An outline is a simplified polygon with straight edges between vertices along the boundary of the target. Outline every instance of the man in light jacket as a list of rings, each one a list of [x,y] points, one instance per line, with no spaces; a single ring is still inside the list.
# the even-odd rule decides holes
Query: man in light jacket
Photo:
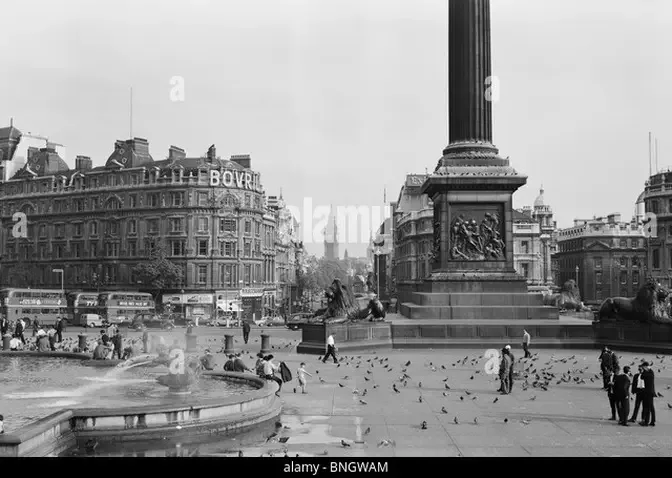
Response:
[[[332,334],[328,336],[326,344],[327,346],[327,350],[324,357],[323,358],[322,362],[326,364],[326,360],[330,357],[332,357],[335,364],[339,363],[338,362],[336,355],[336,351],[335,342]]]

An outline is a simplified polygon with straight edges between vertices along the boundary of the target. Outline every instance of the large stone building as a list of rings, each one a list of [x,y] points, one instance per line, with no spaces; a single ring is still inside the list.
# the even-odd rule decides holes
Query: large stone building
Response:
[[[299,238],[299,224],[284,201],[282,197],[268,196],[268,206],[276,215],[277,232],[275,245],[276,249],[276,276],[278,289],[276,295],[279,313],[283,315],[290,315],[298,306],[297,269],[300,263],[300,255],[303,246]]]
[[[0,203],[3,225],[1,237],[2,263],[2,285],[10,285],[14,267],[29,268],[33,287],[61,287],[60,278],[52,269],[63,269],[65,288],[69,290],[145,290],[155,292],[150,284],[141,284],[132,269],[158,247],[165,251],[170,261],[183,267],[184,276],[169,285],[163,299],[186,311],[191,307],[206,315],[233,303],[243,306],[246,315],[260,315],[265,307],[274,308],[276,288],[276,214],[267,207],[259,173],[251,169],[251,157],[245,155],[222,159],[217,156],[213,145],[203,157],[188,157],[182,149],[172,146],[166,159],[156,161],[150,154],[148,142],[140,137],[114,143],[114,150],[104,166],[93,168],[91,158],[78,155],[74,169],[70,169],[52,147],[46,147],[32,153],[23,167],[0,185]],[[25,212],[28,219],[28,238],[17,238],[11,234],[12,217],[15,212]],[[2,161],[3,171],[7,171],[10,162],[6,155]]]
[[[517,272],[527,279],[528,286],[549,286],[553,284],[555,279],[552,262],[552,256],[556,248],[554,232],[557,224],[553,221],[553,213],[551,207],[545,204],[544,192],[543,187],[535,201],[533,208],[525,207],[521,210],[513,210],[514,266]]]
[[[653,213],[656,218],[656,226],[651,238],[648,239],[647,268],[650,274],[661,283],[672,288],[672,171],[666,170],[655,174],[646,181],[644,191],[637,200],[636,213],[639,218],[644,219],[644,213]]]
[[[559,230],[557,234],[558,248],[555,258],[558,264],[559,280],[561,284],[570,279],[574,279],[577,283],[584,303],[599,303],[608,297],[622,296],[633,297],[644,281],[644,267],[646,251],[642,226],[634,219],[629,222],[621,221],[620,214],[612,214],[606,217],[595,218],[591,220],[575,219],[573,227]]]
[[[428,196],[421,193],[420,188],[426,179],[427,175],[410,174],[401,188],[396,205],[393,209],[393,227],[395,232],[393,238],[394,258],[393,277],[396,286],[412,286],[421,284],[423,279],[431,273],[432,252],[433,244],[433,207]]]

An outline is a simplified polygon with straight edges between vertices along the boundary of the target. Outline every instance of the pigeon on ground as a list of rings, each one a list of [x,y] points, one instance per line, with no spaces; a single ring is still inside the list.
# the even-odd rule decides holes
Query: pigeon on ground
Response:
[[[454,421],[455,424],[459,424],[458,418],[455,416],[453,421]]]
[[[343,448],[352,446],[347,442],[345,440],[341,440],[341,444]]]
[[[442,407],[441,410],[442,413],[447,414],[448,412],[445,407]]]
[[[426,430],[427,428],[427,422],[425,421],[424,420],[421,424],[421,428],[422,430]]]

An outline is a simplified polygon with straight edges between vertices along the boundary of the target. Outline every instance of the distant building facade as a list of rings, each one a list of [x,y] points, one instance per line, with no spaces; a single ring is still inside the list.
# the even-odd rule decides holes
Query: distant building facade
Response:
[[[556,225],[551,207],[545,204],[544,189],[542,188],[539,195],[535,200],[533,208],[528,207],[513,211],[514,266],[517,272],[527,279],[528,285],[540,286],[544,285],[549,286],[555,283],[555,278],[552,257],[556,249],[555,233]]]
[[[405,182],[400,191],[392,216],[394,232],[393,240],[394,258],[393,276],[397,290],[414,290],[431,272],[431,267],[433,243],[433,204],[429,197],[420,192],[420,188],[428,176],[414,173],[406,176]]]
[[[278,308],[277,312],[284,316],[290,314],[298,308],[300,298],[298,296],[297,274],[302,246],[298,236],[299,232],[298,223],[286,204],[282,197],[268,196],[268,207],[276,216],[277,231],[275,244],[276,252],[276,267],[277,291],[276,296]]]
[[[636,202],[636,215],[643,220],[646,213],[653,213],[656,217],[656,226],[653,236],[648,240],[647,269],[652,276],[667,287],[672,287],[672,171],[667,170],[656,173],[646,181],[644,190]]]
[[[634,218],[629,222],[621,221],[620,214],[612,214],[608,216],[587,220],[575,219],[573,227],[557,230],[557,251],[554,256],[558,263],[559,283],[561,284],[570,279],[576,280],[584,303],[601,303],[605,298],[620,296],[633,297],[645,279],[645,265],[646,249],[642,226]]]
[[[10,178],[0,184],[0,206],[4,227],[0,236],[3,264],[1,278],[3,286],[10,284],[13,268],[29,268],[33,287],[60,287],[60,277],[51,271],[63,268],[66,290],[143,290],[154,292],[148,284],[142,284],[132,271],[135,265],[147,260],[151,251],[159,247],[165,250],[170,261],[183,267],[184,277],[167,286],[163,299],[179,309],[195,303],[205,315],[228,309],[233,303],[246,315],[261,314],[265,307],[275,307],[276,279],[276,214],[266,206],[260,174],[252,170],[249,155],[233,156],[229,160],[217,158],[214,144],[204,157],[188,157],[182,149],[172,146],[165,160],[155,161],[149,152],[149,143],[141,137],[115,143],[114,150],[104,166],[93,168],[91,158],[78,155],[74,169],[70,169],[53,147],[41,148]],[[12,215],[18,211],[26,213],[28,220],[28,238],[15,239],[11,233]]]

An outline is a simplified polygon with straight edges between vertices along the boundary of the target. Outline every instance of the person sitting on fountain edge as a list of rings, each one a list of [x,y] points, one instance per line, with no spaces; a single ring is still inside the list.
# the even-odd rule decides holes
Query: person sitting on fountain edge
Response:
[[[94,350],[93,355],[93,359],[96,360],[103,360],[107,359],[107,358],[109,351],[108,347],[104,344],[103,340],[101,339],[98,343],[98,344]]]
[[[248,372],[248,371],[253,373],[253,371],[249,368],[246,365],[242,360],[240,352],[239,354],[238,352],[235,356],[233,364],[233,371],[236,372],[243,373]]]
[[[224,366],[224,371],[231,372],[235,371],[234,370],[234,355],[231,354],[227,356],[228,359]]]
[[[275,365],[272,361],[274,357],[273,355],[269,355],[264,358],[264,378],[275,381],[279,386],[279,388],[276,394],[278,397],[281,390],[283,382],[280,378],[274,374],[279,370],[279,366]]]
[[[264,370],[263,366],[264,362],[264,356],[261,352],[257,354],[257,360],[255,364],[255,371],[258,376],[263,378],[264,376]]]
[[[105,329],[101,329],[100,332],[103,345],[107,346],[110,340],[110,338]]]
[[[204,356],[200,358],[200,362],[203,369],[210,371],[214,370],[215,362],[215,360],[213,354],[212,354],[210,349],[206,349],[205,351],[205,355]]]

